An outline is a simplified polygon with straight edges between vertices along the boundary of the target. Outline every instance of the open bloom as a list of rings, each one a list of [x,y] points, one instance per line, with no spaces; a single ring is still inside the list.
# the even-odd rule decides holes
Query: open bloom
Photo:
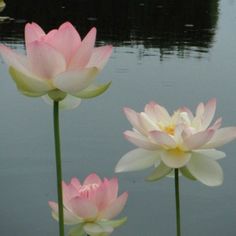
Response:
[[[75,235],[77,236],[87,234],[93,236],[104,236],[108,235],[112,232],[114,228],[122,224],[126,221],[126,217],[118,220],[111,220],[115,217],[121,212],[125,205],[127,200],[128,194],[129,193],[125,192],[118,197],[118,182],[116,178],[109,180],[105,178],[103,181],[95,174],[90,174],[81,185],[80,181],[76,178],[72,178],[70,184],[63,183],[63,196],[64,214],[64,218],[65,224],[74,225],[78,225],[71,230],[71,235]],[[52,210],[52,216],[58,221],[58,207],[57,203],[53,202],[48,202]]]
[[[129,141],[139,147],[139,148],[129,152],[121,158],[116,167],[116,172],[130,171],[143,169],[154,166],[156,170],[146,179],[152,181],[157,180],[171,173],[175,168],[179,168],[183,175],[191,179],[196,179],[209,186],[213,186],[220,185],[223,180],[223,172],[216,160],[225,157],[224,153],[215,149],[231,141],[236,138],[236,127],[220,128],[222,120],[220,117],[211,125],[212,120],[214,116],[216,108],[216,99],[212,99],[205,104],[201,103],[197,107],[195,115],[186,107],[182,107],[178,109],[171,116],[165,108],[154,102],[151,102],[145,106],[144,112],[138,113],[131,109],[127,108],[124,109],[125,115],[133,126],[133,130],[125,131],[124,135]]]
[[[97,86],[94,82],[96,77],[106,64],[112,52],[112,46],[108,45],[109,46],[94,47],[96,36],[96,28],[92,28],[82,41],[79,34],[73,26],[68,21],[56,29],[51,30],[47,35],[40,26],[35,23],[27,23],[25,27],[25,37],[26,55],[22,55],[18,54],[4,45],[0,45],[0,52],[4,60],[9,66],[9,73],[16,83],[18,89],[25,95],[34,97],[47,95],[53,100],[61,101],[65,99],[64,103],[67,103],[66,99],[72,98],[73,106],[79,105],[81,98],[89,98],[97,96],[105,91],[109,87],[110,83]]]

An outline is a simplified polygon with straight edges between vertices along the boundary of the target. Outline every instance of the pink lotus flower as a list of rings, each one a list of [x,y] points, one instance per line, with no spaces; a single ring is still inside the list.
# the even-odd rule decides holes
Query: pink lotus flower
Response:
[[[96,77],[106,64],[112,52],[112,46],[103,46],[95,48],[96,29],[92,28],[82,41],[76,29],[68,21],[57,29],[53,29],[47,34],[42,30],[40,26],[35,23],[28,23],[25,27],[25,36],[26,56],[18,54],[4,45],[0,45],[0,52],[4,60],[9,66],[9,71],[16,84],[18,89],[25,95],[34,97],[47,95],[53,100],[62,101],[67,105],[67,99],[72,98],[72,105],[74,107],[80,103],[81,98],[89,98],[97,96],[104,92],[109,86],[111,82],[99,86],[94,83]]]
[[[73,225],[77,225],[77,227],[71,230],[70,235],[82,235],[85,233],[92,236],[93,235],[99,236],[102,235],[108,235],[112,232],[114,228],[122,224],[126,221],[126,217],[119,220],[110,220],[115,217],[121,212],[124,207],[127,200],[128,195],[127,191],[118,197],[118,182],[116,178],[109,180],[105,178],[103,181],[95,174],[90,174],[84,181],[82,185],[77,178],[72,178],[70,184],[63,183],[63,194],[64,214],[64,218],[65,224]],[[50,201],[49,204],[52,210],[52,216],[58,221],[58,207],[57,203]]]
[[[134,127],[132,131],[125,131],[124,135],[129,141],[139,147],[139,148],[129,152],[121,158],[116,167],[116,172],[131,171],[143,169],[154,166],[156,170],[146,179],[152,181],[157,180],[171,173],[175,168],[179,168],[183,175],[191,179],[196,179],[205,184],[211,186],[221,185],[223,178],[223,174],[221,166],[215,161],[226,156],[224,153],[215,149],[231,141],[236,138],[236,127],[220,128],[222,120],[221,118],[217,119],[212,125],[210,125],[214,116],[216,107],[216,100],[212,99],[205,104],[201,103],[197,106],[195,117],[188,108],[184,107],[180,108],[171,115],[168,112],[165,108],[154,102],[151,102],[145,106],[144,112],[138,113],[131,109],[125,107],[124,111],[127,118]]]

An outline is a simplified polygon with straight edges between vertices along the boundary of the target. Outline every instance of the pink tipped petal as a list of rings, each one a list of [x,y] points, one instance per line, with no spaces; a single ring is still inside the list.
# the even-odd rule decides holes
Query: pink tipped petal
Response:
[[[168,122],[170,120],[170,116],[168,112],[164,107],[159,105],[160,104],[155,104],[155,109],[156,117],[158,121],[165,120]]]
[[[98,211],[96,206],[90,201],[88,199],[76,197],[76,198],[71,199],[70,203],[72,207],[73,212],[79,217],[87,220],[91,220],[95,218],[96,218]]]
[[[81,41],[80,37],[78,33],[71,23],[67,22],[63,23],[58,30],[54,31],[50,35],[46,37],[46,42],[49,44],[63,55],[68,64],[70,60],[75,53],[78,49],[80,45]]]
[[[176,147],[176,143],[175,141],[171,136],[164,132],[156,130],[157,131],[153,131],[149,132],[150,137],[154,140],[155,143],[161,146],[163,146],[167,148],[174,148]]]
[[[56,77],[53,81],[54,86],[64,92],[69,93],[76,96],[76,93],[78,93],[89,86],[94,80],[95,79],[98,72],[98,71],[94,66],[93,68],[83,69],[79,69],[72,71],[67,71],[56,76]]]
[[[182,150],[176,149],[171,150],[163,151],[161,154],[161,158],[165,165],[170,168],[180,168],[186,165],[190,159],[191,157],[191,153],[180,151]]]
[[[236,127],[225,127],[227,128],[222,128],[216,131],[214,135],[211,139],[203,148],[213,148],[221,146],[229,142],[233,141],[236,137]]]
[[[83,185],[95,184],[100,185],[102,182],[100,178],[97,174],[93,173],[94,174],[89,174],[91,175],[87,176],[83,183]]]
[[[209,100],[205,106],[205,110],[204,111],[202,123],[203,129],[206,129],[210,124],[215,114],[216,108],[216,99],[214,98],[210,100]]]
[[[86,67],[88,68],[91,67],[96,67],[100,69],[98,70],[102,70],[106,64],[108,60],[111,55],[112,51],[112,46],[110,45],[106,45],[108,46],[103,46],[95,48],[94,48],[90,59]]]
[[[209,130],[202,131],[187,137],[184,140],[184,144],[188,150],[191,150],[200,148],[210,140],[213,136],[215,132],[213,129],[207,129]]]
[[[25,27],[25,37],[26,49],[28,44],[33,42],[37,40],[40,40],[44,35],[45,37],[45,32],[43,30],[38,24],[34,23],[27,23]]]
[[[203,103],[201,103],[197,106],[196,111],[196,117],[198,118],[203,116],[205,109],[205,107]]]
[[[40,42],[36,41],[34,42],[29,44],[28,47],[28,57],[32,71],[39,76],[45,79],[51,79],[56,75],[64,71],[65,71],[66,66],[65,61],[62,55],[53,48],[47,44],[43,42]]]
[[[133,110],[129,108],[125,107],[123,110],[125,115],[126,115],[126,117],[133,127],[142,134],[146,135],[146,131],[143,128],[140,123],[139,114]]]
[[[132,131],[125,131],[124,134],[125,138],[132,143],[137,146],[144,149],[150,150],[154,150],[158,148],[158,145],[151,142],[144,136],[136,132]]]
[[[216,130],[220,128],[222,123],[222,118],[218,118],[215,122],[210,128],[211,129],[212,129]]]
[[[159,122],[158,121],[156,118],[156,112],[155,108],[156,102],[152,101],[150,102],[145,106],[144,111],[147,115],[148,116],[155,122]]]
[[[101,219],[111,219],[117,216],[123,209],[127,201],[128,195],[128,194],[129,193],[125,192],[121,195],[115,200],[103,211],[102,211],[100,215]]]
[[[123,172],[140,170],[148,168],[154,165],[160,159],[160,155],[158,151],[149,151],[142,149],[136,149],[134,150],[133,150],[124,155],[119,161],[115,168],[115,172]]]
[[[179,111],[182,112],[186,112],[188,116],[188,117],[191,121],[194,117],[192,112],[189,108],[185,107],[183,107],[179,108]]]
[[[154,121],[150,119],[150,118],[146,113],[142,112],[141,112],[139,116],[140,123],[143,128],[145,131],[149,131],[156,130],[158,128]]]
[[[210,186],[217,186],[222,184],[223,180],[223,172],[220,166],[216,161],[211,159],[212,158],[206,158],[206,156],[201,156],[201,154],[197,153],[193,153],[192,156],[191,160],[188,162],[187,167],[188,171],[198,180],[204,184]]]
[[[68,66],[68,69],[74,69],[81,68],[85,67],[88,63],[92,55],[95,43],[96,35],[96,28],[92,28],[86,36],[81,43],[79,48],[73,57],[72,57]]]

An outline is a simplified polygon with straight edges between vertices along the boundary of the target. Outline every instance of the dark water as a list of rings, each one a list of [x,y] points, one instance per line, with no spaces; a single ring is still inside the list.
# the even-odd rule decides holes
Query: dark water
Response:
[[[109,62],[98,79],[102,81],[112,80],[113,84],[109,91],[96,99],[85,101],[75,110],[62,112],[61,116],[63,163],[64,179],[68,181],[71,177],[76,176],[82,179],[91,172],[96,172],[100,175],[110,177],[114,175],[113,169],[120,157],[135,147],[123,139],[122,132],[131,127],[122,113],[122,107],[128,106],[141,112],[145,104],[152,99],[167,107],[170,111],[182,105],[186,105],[194,108],[201,101],[205,101],[216,96],[218,100],[217,116],[223,116],[224,126],[236,126],[236,46],[236,0],[230,0],[145,0],[125,0],[115,1],[109,0],[25,1],[17,1],[9,0],[2,16],[10,16],[16,20],[0,23],[0,41],[21,52],[24,50],[23,42],[23,33],[25,22],[35,21],[47,30],[57,27],[66,20],[71,21],[83,36],[94,25],[98,30],[98,45],[113,43],[114,51]],[[47,236],[57,235],[57,225],[51,218],[47,200],[56,200],[55,170],[52,127],[52,108],[44,103],[40,98],[36,99],[25,97],[18,93],[7,72],[7,67],[2,62],[0,78],[0,131],[1,136],[0,149],[0,236]],[[236,236],[236,150],[234,142],[221,149],[227,153],[227,157],[221,161],[225,177],[224,185],[212,189],[201,184],[181,179],[181,195],[183,230],[183,236]],[[168,236],[175,235],[174,194],[174,180],[167,178],[155,183],[145,183],[143,179],[150,170],[146,171],[120,174],[120,192],[129,190],[129,201],[123,214],[129,217],[128,223],[114,232],[113,236]]]

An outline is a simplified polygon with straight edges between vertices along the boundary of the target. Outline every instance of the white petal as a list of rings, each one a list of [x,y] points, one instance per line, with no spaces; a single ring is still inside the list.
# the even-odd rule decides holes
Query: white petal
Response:
[[[198,153],[202,155],[203,156],[209,157],[214,160],[218,160],[224,158],[226,156],[224,152],[214,149],[201,149],[199,150],[195,150],[194,153]]]
[[[192,175],[198,180],[204,184],[210,186],[217,186],[222,184],[223,180],[223,172],[219,164],[215,161],[210,158],[206,158],[206,156],[202,156],[202,155],[197,153],[193,153],[192,156],[191,160],[187,163],[187,168]]]
[[[136,149],[131,151],[126,154],[121,158],[116,166],[115,171],[116,172],[134,171],[139,170],[145,169],[154,165],[160,158],[159,151],[149,151],[142,149]]]
[[[162,152],[161,154],[161,158],[165,165],[171,168],[180,168],[186,165],[190,159],[191,155],[191,153],[187,152],[183,152],[183,151],[176,149],[172,149],[174,150],[167,150]]]

